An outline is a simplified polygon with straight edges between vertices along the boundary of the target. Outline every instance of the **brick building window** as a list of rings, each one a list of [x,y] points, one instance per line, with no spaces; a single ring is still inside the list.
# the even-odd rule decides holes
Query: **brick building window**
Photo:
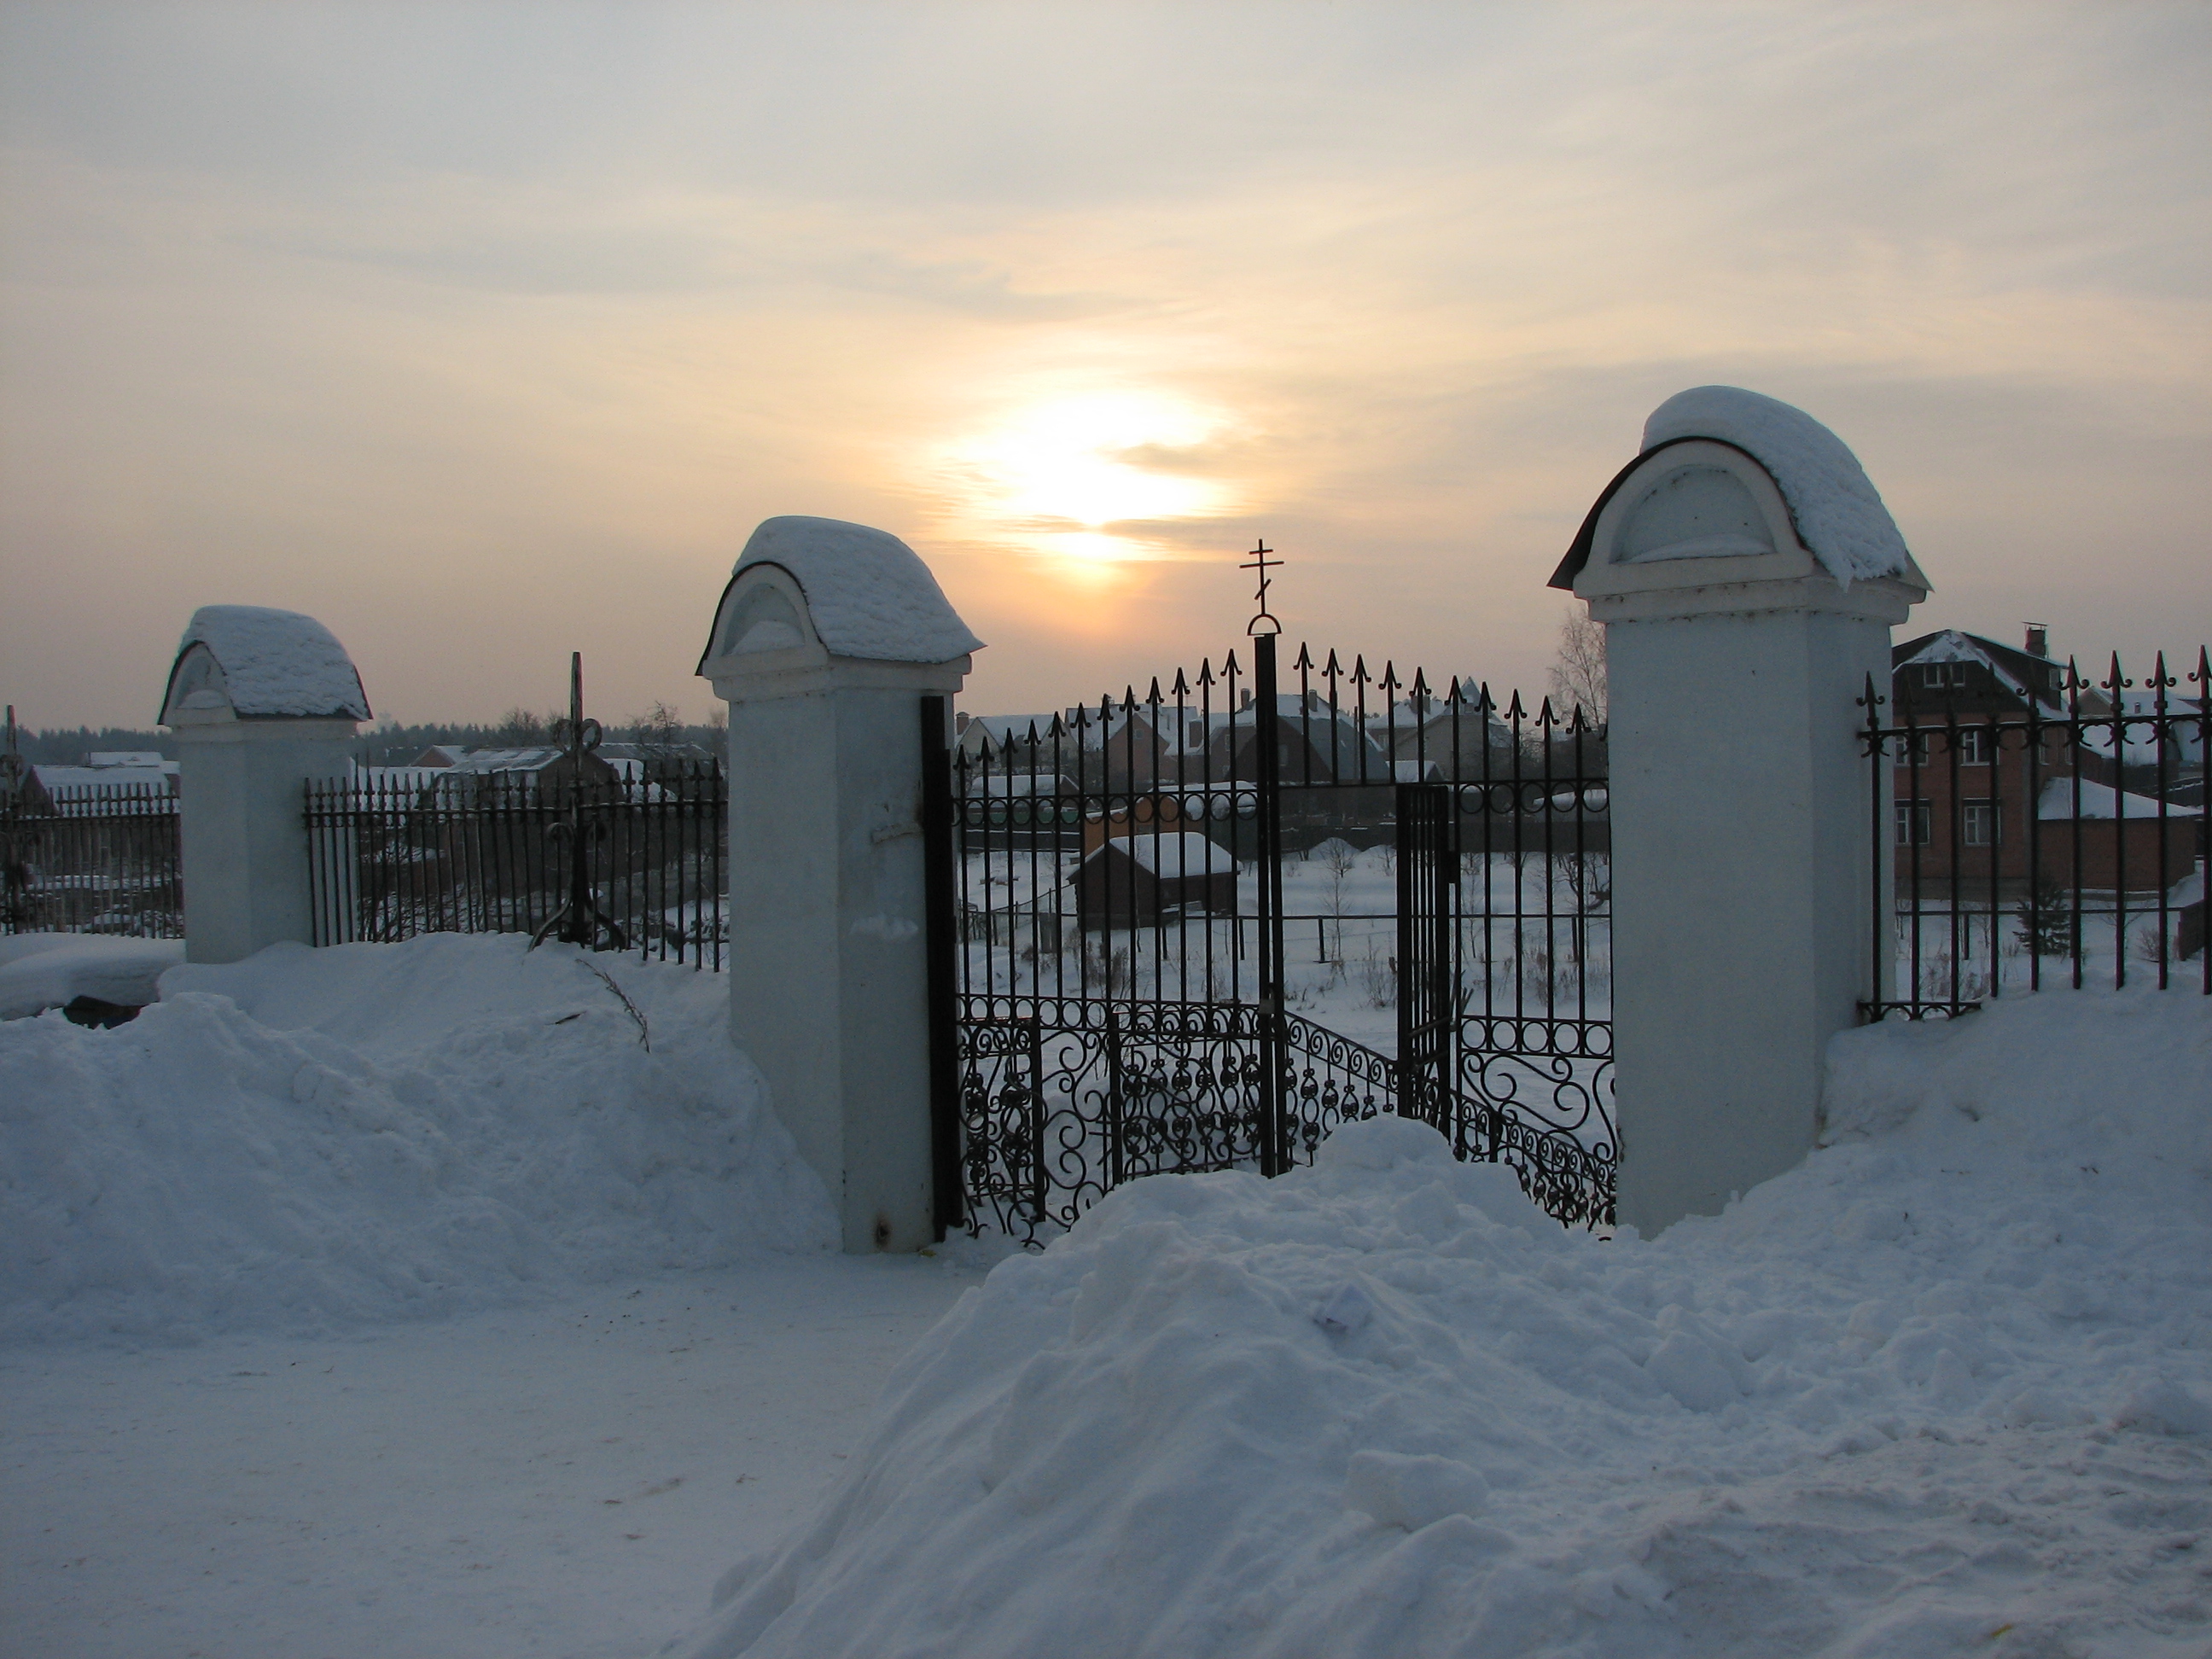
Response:
[[[1932,803],[1923,800],[1894,803],[1895,842],[1899,847],[1928,845],[1932,838]]]
[[[1961,830],[1963,842],[1967,847],[1984,847],[1996,845],[2001,838],[2001,822],[1996,802],[1987,799],[1968,799],[1962,803]]]

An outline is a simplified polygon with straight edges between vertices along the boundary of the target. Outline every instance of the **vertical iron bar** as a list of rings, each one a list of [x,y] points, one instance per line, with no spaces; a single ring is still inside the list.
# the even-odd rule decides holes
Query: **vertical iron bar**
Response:
[[[1262,1082],[1260,1162],[1262,1175],[1273,1178],[1285,1168],[1285,984],[1282,921],[1282,837],[1277,690],[1276,635],[1262,633],[1254,637],[1258,814],[1260,1045]]]
[[[967,1218],[961,1182],[954,937],[951,762],[947,734],[951,718],[946,697],[926,695],[919,701],[924,872],[933,1229],[939,1241]]]

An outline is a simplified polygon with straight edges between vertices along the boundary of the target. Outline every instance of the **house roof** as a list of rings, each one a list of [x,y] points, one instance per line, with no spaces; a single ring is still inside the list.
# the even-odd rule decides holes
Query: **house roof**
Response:
[[[180,771],[177,762],[167,762],[148,766],[110,766],[91,767],[69,765],[34,764],[28,769],[48,792],[59,789],[106,788],[134,786],[174,792]]]
[[[1549,585],[1569,589],[1589,561],[1599,516],[1615,494],[1650,456],[1674,445],[1700,441],[1720,442],[1750,457],[1773,479],[1788,509],[1799,541],[1839,583],[1910,574],[1913,568],[1904,538],[1854,453],[1826,426],[1796,407],[1742,388],[1709,385],[1681,392],[1662,403],[1647,419],[1638,456],[1616,474],[1595,502]]]
[[[1204,875],[1232,876],[1237,868],[1234,856],[1202,835],[1185,832],[1110,837],[1083,858],[1084,866],[1111,852],[1118,852],[1158,878],[1170,879]]]
[[[2055,662],[1960,629],[1944,629],[1897,645],[1893,650],[1893,672],[1905,667],[1959,662],[1977,663],[1987,668],[2004,689],[2024,700],[2031,696],[2053,710],[2058,708],[2063,666]]]

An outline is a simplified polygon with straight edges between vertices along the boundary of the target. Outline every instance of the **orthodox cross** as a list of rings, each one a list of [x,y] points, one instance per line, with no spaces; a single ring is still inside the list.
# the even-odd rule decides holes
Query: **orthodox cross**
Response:
[[[1272,550],[1266,548],[1263,538],[1256,544],[1250,559],[1239,568],[1257,572],[1258,584],[1255,599],[1259,609],[1248,627],[1248,635],[1257,635],[1263,633],[1278,635],[1282,631],[1279,621],[1272,615],[1267,607],[1267,592],[1271,583],[1269,570],[1281,567],[1283,561],[1269,557]]]

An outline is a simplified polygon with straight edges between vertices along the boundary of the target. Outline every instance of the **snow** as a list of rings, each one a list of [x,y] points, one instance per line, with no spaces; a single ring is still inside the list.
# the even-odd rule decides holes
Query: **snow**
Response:
[[[185,941],[58,933],[22,934],[0,938],[0,1020],[10,1020],[64,1006],[82,995],[120,1006],[142,1006],[156,1000],[159,976],[184,962]]]
[[[1133,1655],[1699,1656],[2202,1655],[2212,1616],[2203,1565],[2212,1476],[2212,1008],[2202,997],[2150,992],[2022,997],[1946,1025],[1894,1024],[1846,1033],[1831,1047],[1829,1143],[1796,1170],[1650,1242],[1561,1230],[1533,1210],[1503,1170],[1455,1163],[1432,1131],[1396,1118],[1348,1126],[1316,1165],[1270,1182],[1244,1172],[1146,1180],[1119,1189],[1042,1255],[1005,1261],[893,1373],[865,1446],[821,1510],[777,1550],[742,1555],[684,1650],[696,1656],[1084,1652]]]
[[[728,1549],[768,1547],[806,1514],[852,1451],[889,1368],[975,1277],[946,1259],[852,1259],[832,1254],[833,1218],[726,1035],[726,979],[501,937],[431,936],[398,945],[275,948],[239,965],[171,967],[158,1004],[114,1031],[79,1030],[53,1014],[0,1024],[0,1650],[93,1659],[153,1656],[642,1659],[701,1608]],[[0,947],[27,962],[98,941],[35,935]]]
[[[2039,798],[2037,817],[2045,821],[2075,818],[2110,820],[2119,815],[2130,819],[2155,819],[2162,814],[2170,818],[2192,818],[2203,816],[2201,809],[2128,792],[2117,792],[2112,786],[2069,775],[2049,780]]]
[[[1651,413],[1644,429],[1644,452],[1671,441],[1702,437],[1729,442],[1754,456],[1775,479],[1805,547],[1840,582],[1912,574],[1913,567],[1902,535],[1856,456],[1832,431],[1800,410],[1761,394],[1731,386],[1706,386],[1676,393]]]
[[[765,1103],[757,1073],[727,1044],[725,981],[684,968],[527,945],[520,936],[427,935],[399,945],[276,945],[236,965],[175,965],[161,976],[161,1000],[115,1030],[82,1030],[54,1013],[0,1024],[0,1337],[192,1340],[236,1329],[311,1333],[549,1297],[624,1274],[716,1266],[765,1249],[821,1249],[833,1234],[827,1199]]]
[[[764,520],[754,532],[734,568],[733,578],[755,563],[775,563],[789,572],[805,593],[815,631],[832,655],[864,659],[927,663],[949,662],[983,647],[951,607],[928,568],[903,541],[882,531],[835,520],[783,515]]]
[[[757,1255],[729,1267],[568,1289],[546,1303],[302,1339],[248,1332],[125,1352],[107,1343],[0,1346],[0,1651],[64,1659],[645,1659],[701,1610],[730,1549],[769,1547],[812,1509],[858,1446],[873,1400],[894,1363],[976,1278],[936,1261],[812,1254]]]
[[[173,696],[178,672],[194,646],[203,644],[219,666],[229,708],[239,716],[316,716],[368,720],[371,713],[358,675],[343,645],[319,621],[304,614],[254,606],[210,605],[197,611],[181,639],[171,682]],[[166,698],[161,719],[167,725],[176,704]]]

